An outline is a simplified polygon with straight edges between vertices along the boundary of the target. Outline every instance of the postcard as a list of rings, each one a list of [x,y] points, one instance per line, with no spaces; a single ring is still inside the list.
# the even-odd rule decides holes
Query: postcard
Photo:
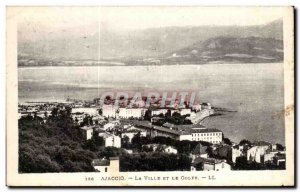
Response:
[[[175,187],[240,186],[295,186],[294,75],[294,7],[251,6],[243,7],[156,6],[132,7],[68,6],[36,7],[7,6],[6,77],[7,87],[6,94],[7,186],[147,186],[151,187],[164,186]]]

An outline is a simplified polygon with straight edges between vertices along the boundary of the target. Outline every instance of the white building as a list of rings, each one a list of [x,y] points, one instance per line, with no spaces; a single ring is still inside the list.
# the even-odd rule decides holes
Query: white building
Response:
[[[236,159],[241,156],[243,155],[243,149],[239,146],[236,146],[232,147],[232,162],[235,163],[236,163]]]
[[[161,114],[165,115],[167,113],[168,109],[156,109],[151,111],[151,116],[157,115],[157,116]]]
[[[99,135],[101,138],[102,136],[105,141],[105,147],[112,147],[121,148],[121,138],[118,136],[112,135],[114,134],[104,133],[99,133]]]
[[[95,159],[92,161],[92,165],[97,172],[104,173],[118,173],[119,171],[119,158],[117,157],[111,157],[109,160],[105,159]]]
[[[118,107],[113,105],[103,105],[102,110],[102,115],[105,117],[110,118],[108,117],[114,118],[118,117],[117,116]]]
[[[202,109],[200,104],[196,104],[194,105],[193,105],[192,109],[196,111],[197,112],[202,110],[200,109]]]
[[[191,113],[191,109],[189,108],[185,108],[180,110],[180,113],[183,117],[183,115],[190,115]]]
[[[83,130],[86,140],[88,140],[92,138],[93,134],[93,127],[91,126],[85,126],[80,128],[82,129],[80,130]]]
[[[203,165],[203,171],[230,171],[231,169],[231,165],[230,165],[224,161],[215,160],[213,161],[205,161]]]
[[[255,161],[253,162],[261,163],[262,161],[263,156],[264,156],[269,148],[269,146],[265,145],[267,146],[253,146],[252,148],[248,149],[247,154],[247,160],[250,161]]]
[[[82,108],[72,108],[72,112],[73,114],[80,113],[89,114],[87,115],[94,116],[99,114],[99,113],[97,108],[86,108],[80,107]]]
[[[202,103],[201,105],[201,109],[211,109],[211,104],[209,103]]]
[[[104,130],[110,129],[115,127],[116,124],[111,122],[104,124],[103,127]]]
[[[194,160],[193,161],[191,167],[191,171],[230,171],[231,169],[231,165],[227,163],[226,164],[226,160],[220,160],[212,158],[205,158],[199,157]]]
[[[142,118],[144,116],[143,111],[145,111],[141,108],[119,108],[119,117],[122,118]]]
[[[273,161],[275,156],[278,154],[278,151],[271,151],[271,152],[264,154],[264,159],[263,157],[264,161],[264,162],[271,161]]]
[[[183,140],[198,141],[205,141],[214,144],[218,144],[222,142],[223,138],[223,134],[220,130],[212,128],[203,128],[201,129],[193,129],[189,131],[185,132],[184,132],[179,136],[179,140]]]
[[[163,152],[171,154],[171,153],[176,154],[177,154],[177,149],[171,146],[166,146],[163,150]]]

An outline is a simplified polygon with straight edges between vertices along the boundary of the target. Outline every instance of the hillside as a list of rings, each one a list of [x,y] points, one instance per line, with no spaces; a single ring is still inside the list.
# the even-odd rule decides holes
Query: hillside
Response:
[[[208,63],[264,63],[283,62],[283,41],[271,38],[251,37],[242,38],[228,37],[217,37],[202,41],[198,42],[192,45],[166,55],[162,60],[167,63],[178,62]]]

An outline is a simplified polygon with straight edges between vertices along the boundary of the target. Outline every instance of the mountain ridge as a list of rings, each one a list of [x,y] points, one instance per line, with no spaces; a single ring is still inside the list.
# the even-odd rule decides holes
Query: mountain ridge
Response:
[[[121,33],[106,31],[97,31],[90,36],[86,35],[79,38],[65,36],[62,38],[45,38],[37,41],[29,42],[19,40],[18,47],[19,56],[26,55],[35,58],[66,60],[121,60],[126,61],[139,60],[147,58],[157,58],[161,59],[170,54],[176,52],[189,48],[200,42],[204,42],[214,38],[220,37],[245,38],[253,37],[262,38],[272,38],[277,41],[282,41],[283,30],[282,20],[277,20],[264,25],[248,26],[197,26],[152,28]]]

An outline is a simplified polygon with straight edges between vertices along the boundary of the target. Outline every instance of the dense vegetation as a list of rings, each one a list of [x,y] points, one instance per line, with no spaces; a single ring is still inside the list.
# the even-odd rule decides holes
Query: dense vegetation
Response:
[[[62,110],[54,109],[49,117],[46,118],[46,121],[36,115],[23,117],[19,121],[19,173],[26,173],[57,172],[84,172],[95,171],[91,164],[92,159],[97,158],[115,156],[120,154],[120,150],[112,147],[108,147],[106,148],[103,146],[104,142],[102,138],[97,136],[86,142],[79,128],[73,121],[70,115],[71,109]]]

